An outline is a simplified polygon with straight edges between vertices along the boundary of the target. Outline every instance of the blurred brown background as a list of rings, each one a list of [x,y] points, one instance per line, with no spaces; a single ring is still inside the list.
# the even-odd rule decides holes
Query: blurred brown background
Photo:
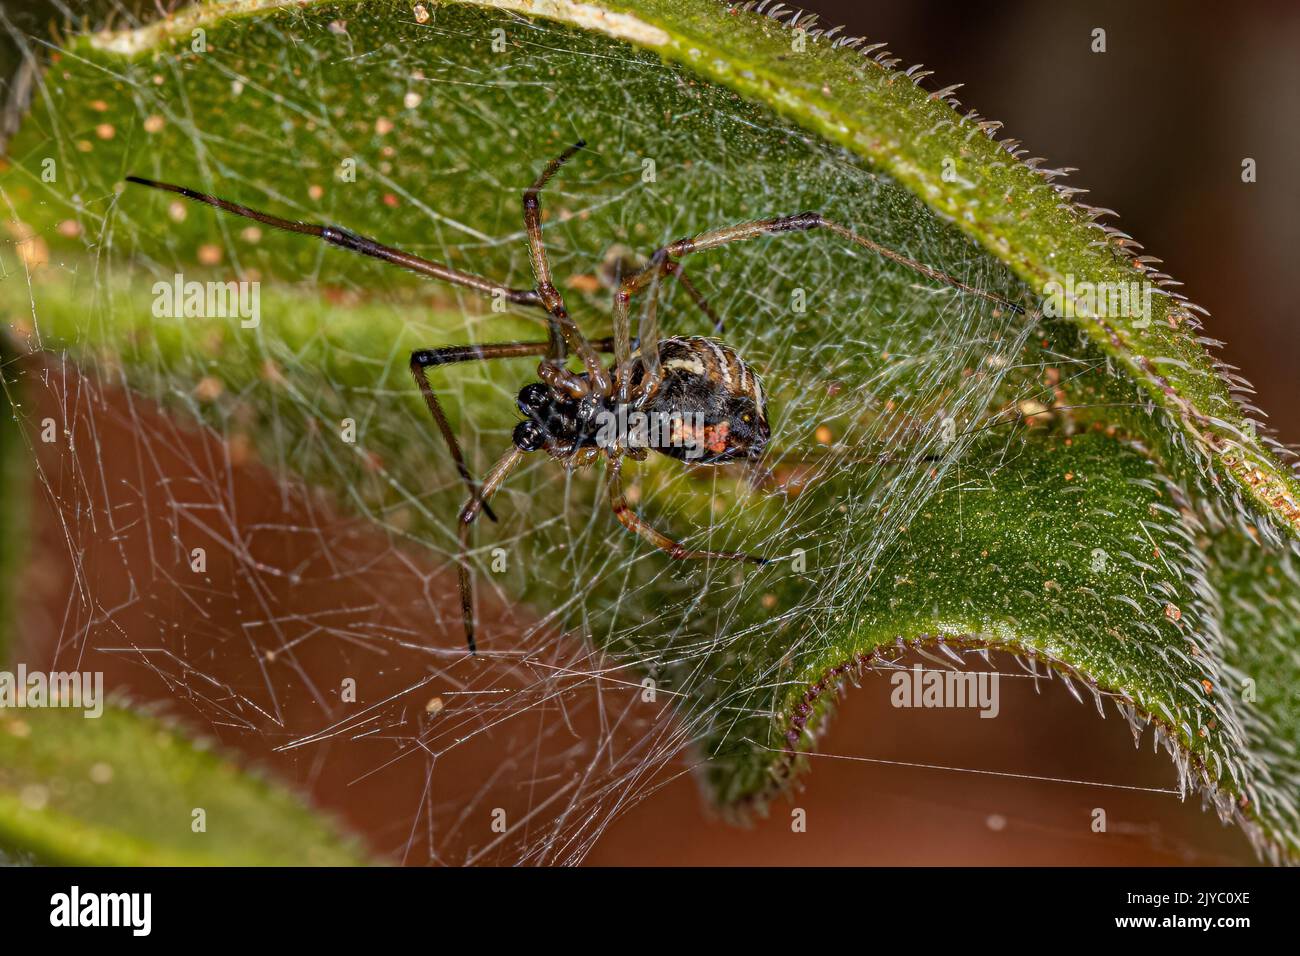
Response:
[[[1300,441],[1300,393],[1294,372],[1300,341],[1287,284],[1300,241],[1300,127],[1300,9],[1293,3],[1200,4],[1111,2],[962,4],[824,0],[804,5],[872,40],[888,40],[895,55],[935,70],[929,89],[964,80],[959,97],[1052,164],[1079,167],[1070,183],[1092,189],[1083,201],[1120,211],[1118,223],[1164,263],[1191,299],[1212,311],[1206,333],[1229,342],[1222,354],[1251,380],[1284,441]],[[982,721],[973,713],[893,710],[885,677],[870,677],[847,697],[802,792],[774,807],[770,820],[742,830],[712,819],[684,766],[668,767],[638,790],[639,801],[615,816],[586,856],[591,863],[995,863],[1248,863],[1254,859],[1243,835],[1167,791],[1176,785],[1171,763],[1144,738],[1140,752],[1112,709],[1102,723],[1090,701],[1081,707],[1055,683],[1036,689],[1009,659],[993,659],[1002,674],[1002,720]],[[37,546],[24,621],[28,661],[53,660],[84,637],[85,666],[105,669],[112,684],[143,699],[169,701],[173,711],[304,788],[365,832],[377,849],[423,863],[435,854],[409,850],[428,780],[445,789],[434,797],[454,811],[455,793],[498,771],[503,742],[486,736],[477,751],[434,776],[421,765],[358,787],[358,768],[327,750],[275,754],[276,736],[203,725],[169,673],[142,668],[121,653],[129,635],[186,619],[186,598],[157,580],[143,597],[124,576],[124,554],[148,552],[147,498],[114,501],[115,489],[163,480],[169,447],[210,440],[181,433],[111,391],[104,396],[78,378],[55,375],[41,401],[47,409],[67,403],[92,418],[103,446],[124,449],[95,489],[74,489],[83,466],[42,447],[42,468],[55,480],[34,502]],[[284,618],[292,605],[319,616],[343,608],[348,630],[380,629],[431,588],[453,597],[445,571],[411,561],[379,564],[352,580],[305,589],[272,580],[259,582]],[[231,537],[250,541],[248,562],[289,567],[301,545],[255,532],[268,524],[318,526],[321,539],[366,552],[365,533],[341,521],[327,526],[319,508],[274,495],[271,474],[249,463],[238,467],[221,505],[240,517]],[[120,590],[127,612],[86,623],[88,636],[68,631],[77,588],[67,529],[113,510],[120,533],[76,556],[104,605]],[[240,629],[238,589],[209,607],[189,640],[210,674],[222,667],[219,635]],[[99,23],[104,5],[73,9],[56,2],[4,3],[8,23],[43,36],[52,20],[83,13]],[[472,849],[441,861],[515,862],[508,853],[482,856]],[[399,654],[382,661],[396,688],[409,686]],[[213,441],[211,475],[194,476],[196,484],[217,485],[223,458]],[[1242,158],[1258,161],[1258,183],[1241,183]],[[1107,53],[1091,53],[1091,30],[1107,32]],[[791,832],[791,810],[807,811],[807,833]],[[1107,811],[1107,833],[1093,833],[1090,824],[1097,808]],[[60,475],[82,510],[60,503]],[[0,54],[8,77],[15,65],[12,44]],[[358,759],[363,770],[382,762],[372,753]],[[223,674],[233,687],[257,675]],[[136,433],[147,419],[153,438]],[[129,5],[112,5],[121,22]]]

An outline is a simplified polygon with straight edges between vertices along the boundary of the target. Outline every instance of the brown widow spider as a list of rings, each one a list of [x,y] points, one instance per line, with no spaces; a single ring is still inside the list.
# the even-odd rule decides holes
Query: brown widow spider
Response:
[[[771,433],[760,378],[731,348],[713,337],[659,337],[656,308],[660,280],[673,275],[721,334],[722,323],[679,265],[684,256],[763,236],[822,229],[948,286],[1023,312],[1021,308],[880,245],[813,211],[763,219],[706,231],[656,249],[644,266],[621,279],[613,296],[613,337],[590,342],[573,322],[553,281],[542,237],[539,195],[548,180],[586,142],[579,141],[550,162],[523,195],[523,215],[535,284],[532,289],[508,288],[485,278],[402,251],[338,227],[283,219],[184,187],[128,175],[127,181],[175,193],[275,228],[316,237],[327,243],[516,304],[545,310],[549,340],[418,349],[410,356],[410,369],[470,495],[460,514],[458,566],[462,612],[469,651],[476,654],[472,592],[468,557],[470,528],[481,511],[496,520],[487,502],[527,453],[541,450],[570,468],[594,462],[603,452],[608,460],[609,503],[620,523],[675,559],[722,559],[764,564],[770,559],[745,553],[689,549],[645,522],[628,506],[621,480],[622,456],[644,461],[650,448],[677,459],[708,465],[761,460]],[[489,471],[481,486],[476,484],[428,378],[428,369],[454,363],[542,355],[537,371],[540,381],[524,386],[515,401],[524,418],[513,430],[513,446]],[[611,420],[624,421],[631,410],[667,423],[668,441],[649,442],[623,429],[611,438],[606,430]],[[634,349],[628,311],[633,294],[650,290]],[[582,373],[565,367],[570,352],[582,360]],[[598,354],[611,352],[615,362],[606,369]]]

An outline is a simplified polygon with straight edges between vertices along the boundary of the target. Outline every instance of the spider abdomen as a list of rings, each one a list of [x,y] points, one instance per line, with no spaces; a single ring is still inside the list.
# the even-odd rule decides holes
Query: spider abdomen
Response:
[[[660,382],[647,390],[639,406],[650,415],[669,420],[680,417],[682,422],[679,440],[654,449],[673,458],[703,464],[719,464],[739,459],[755,460],[762,455],[770,434],[763,388],[758,375],[726,344],[710,337],[666,338],[659,345]],[[645,378],[643,366],[639,378]]]

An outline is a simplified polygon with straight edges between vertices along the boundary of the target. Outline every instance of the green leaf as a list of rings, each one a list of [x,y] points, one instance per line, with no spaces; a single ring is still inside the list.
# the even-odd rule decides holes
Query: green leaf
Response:
[[[646,254],[662,243],[718,225],[815,208],[889,247],[1007,300],[1038,303],[1048,282],[1117,283],[1160,278],[983,123],[874,58],[761,16],[693,0],[634,3],[438,4],[418,15],[407,3],[237,4],[234,16],[210,6],[135,33],[80,38],[61,55],[15,143],[3,188],[19,219],[49,246],[49,261],[7,311],[31,342],[72,353],[318,485],[407,545],[453,561],[459,486],[404,368],[410,348],[537,336],[536,315],[493,313],[488,303],[362,258],[121,183],[127,173],[177,182],[281,215],[337,224],[517,287],[530,285],[518,195],[546,161],[581,136],[592,145],[564,168],[543,198],[551,263],[579,324],[594,337],[611,327],[601,265],[621,246]],[[1296,483],[1257,435],[1198,339],[1194,308],[1163,288],[1147,325],[1082,312],[1066,319],[1017,314],[822,234],[787,234],[686,259],[687,270],[727,321],[726,339],[760,370],[771,398],[775,481],[654,461],[637,467],[640,512],[696,547],[753,549],[789,559],[765,568],[676,564],[624,534],[602,504],[599,477],[533,461],[499,496],[500,524],[477,530],[478,582],[556,616],[531,636],[539,656],[566,626],[676,695],[680,734],[704,753],[711,792],[728,807],[760,808],[802,765],[838,686],[856,667],[891,659],[900,644],[1011,650],[1093,692],[1165,739],[1187,790],[1199,789],[1275,860],[1298,855],[1296,713]],[[437,380],[479,474],[509,445],[512,395],[532,372],[527,361],[453,370]],[[154,283],[184,278],[261,278],[261,321],[154,317]],[[710,327],[677,286],[667,286],[660,319],[673,333],[707,334]],[[488,578],[489,551],[509,547],[511,571]],[[359,424],[355,445],[336,437],[347,418]]]
[[[56,865],[194,866],[199,865],[357,865],[367,861],[358,846],[281,787],[248,774],[153,718],[110,704],[98,718],[67,708],[34,708],[0,711],[0,845],[36,863]]]

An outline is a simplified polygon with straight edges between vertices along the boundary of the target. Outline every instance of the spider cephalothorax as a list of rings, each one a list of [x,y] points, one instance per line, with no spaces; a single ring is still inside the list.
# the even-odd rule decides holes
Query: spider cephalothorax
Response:
[[[720,334],[723,323],[682,270],[680,259],[737,241],[823,229],[869,251],[957,289],[1021,311],[1018,307],[883,246],[811,211],[712,229],[657,249],[642,266],[618,269],[613,302],[613,336],[596,342],[586,339],[570,317],[552,278],[542,237],[540,193],[549,178],[585,143],[579,142],[548,164],[534,184],[524,191],[523,214],[535,284],[531,289],[505,287],[486,278],[397,249],[337,227],[284,219],[184,187],[131,176],[128,181],[169,191],[276,228],[319,238],[330,244],[521,306],[545,310],[548,340],[422,349],[411,353],[410,369],[470,495],[459,517],[461,603],[468,646],[475,651],[472,593],[468,559],[469,529],[480,512],[496,520],[487,502],[527,453],[542,450],[570,466],[607,458],[611,510],[623,525],[675,559],[719,559],[766,563],[765,558],[743,553],[690,549],[650,526],[630,508],[621,488],[621,462],[624,455],[641,461],[651,449],[686,462],[714,465],[739,460],[757,461],[765,451],[770,434],[763,390],[756,374],[726,345],[715,338],[659,338],[656,309],[660,281],[673,276]],[[514,428],[513,446],[480,484],[475,483],[427,375],[430,368],[454,363],[541,355],[537,381],[521,390],[516,403],[525,418]],[[648,292],[636,351],[630,332],[631,297]],[[570,354],[582,361],[581,373],[565,367]],[[614,353],[614,363],[606,367],[599,353]]]

